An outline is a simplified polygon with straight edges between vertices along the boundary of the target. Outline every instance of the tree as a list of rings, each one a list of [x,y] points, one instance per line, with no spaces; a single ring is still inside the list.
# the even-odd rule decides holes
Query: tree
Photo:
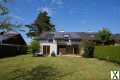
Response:
[[[8,16],[3,16],[6,15],[7,15],[9,11],[7,7],[6,8],[5,3],[9,2],[11,0],[0,0],[0,18],[2,16],[6,18],[1,20],[0,21],[0,29],[4,30],[2,29],[9,30],[10,30],[12,26],[12,25],[9,20]]]
[[[12,24],[10,21],[11,17],[7,15],[9,12],[8,7],[5,6],[6,3],[13,1],[14,0],[0,0],[0,18],[1,16],[5,18],[1,18],[0,23],[0,29],[3,30],[8,31],[14,28],[18,28],[22,26],[21,24],[16,24],[18,23]],[[8,16],[3,16],[6,15]]]
[[[34,21],[32,25],[27,25],[27,26],[30,30],[28,34],[32,36],[36,34],[39,34],[43,32],[49,31],[54,32],[55,30],[55,25],[52,24],[49,16],[48,17],[48,13],[44,11],[45,12],[40,12],[37,17],[35,21]]]
[[[9,11],[7,7],[3,6],[5,5],[3,4],[8,2],[8,0],[1,0],[0,3],[0,15],[4,15],[8,14]],[[9,0],[9,1],[10,1],[11,0]]]
[[[5,30],[7,31],[12,29],[12,25],[8,19],[6,19],[0,22],[0,29]]]
[[[0,6],[0,15],[4,15],[8,13],[8,9],[5,7],[1,5]]]
[[[110,30],[106,28],[104,28],[98,32],[96,38],[97,36],[97,38],[100,42],[101,40],[104,46],[105,42],[107,42],[111,40],[112,40],[112,34]]]
[[[25,25],[28,29],[29,27],[29,32],[27,34],[28,37],[35,37],[37,35],[37,31],[38,32],[36,27],[33,27],[33,25]]]

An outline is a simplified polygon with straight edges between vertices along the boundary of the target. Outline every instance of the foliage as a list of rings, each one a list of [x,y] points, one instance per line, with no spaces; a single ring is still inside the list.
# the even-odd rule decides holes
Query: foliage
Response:
[[[9,21],[8,19],[4,20],[0,23],[0,29],[11,30],[12,29],[12,25]]]
[[[33,25],[25,25],[28,29],[29,27],[29,31],[26,35],[29,37],[33,37],[37,35],[37,31],[38,31],[36,27],[33,27]]]
[[[5,3],[9,2],[10,1],[12,0],[0,0],[0,16],[2,16],[8,14],[9,10],[8,9],[5,5]]]
[[[82,44],[82,45],[84,52],[82,56],[85,57],[93,57],[94,49],[95,44],[92,42],[88,41],[84,41]]]
[[[26,54],[27,53],[28,54],[32,54],[32,49],[30,45],[28,45],[27,50]]]
[[[113,61],[120,63],[120,46],[96,46],[95,49],[94,53],[94,57],[101,59],[103,59]]]
[[[5,6],[0,5],[0,15],[6,15],[8,12],[8,8],[4,7]]]
[[[25,25],[30,29],[28,35],[30,36],[34,36],[41,33],[45,31],[50,31],[54,32],[55,30],[55,25],[52,24],[50,20],[50,17],[49,17],[47,12],[40,12],[37,17],[35,21],[34,20],[33,24],[29,25]]]
[[[0,29],[3,30],[7,31],[16,29],[17,27],[18,31],[20,27],[21,29],[22,25],[20,24],[15,23],[17,24],[13,24],[11,23],[9,18],[8,18],[4,19],[4,20],[0,22]]]
[[[6,3],[13,1],[11,0],[0,0],[0,18],[2,16],[3,19],[0,20],[0,29],[5,30],[3,29],[7,30],[11,30],[13,26],[14,28],[15,25],[12,24],[9,19],[10,19],[8,15],[7,14],[9,13],[8,7],[6,7]],[[3,15],[7,15],[8,16],[5,16]]]
[[[30,48],[31,48],[33,53],[35,53],[39,51],[40,49],[40,45],[39,41],[35,40],[34,39],[31,43]]]
[[[110,41],[111,39],[112,41],[112,34],[110,30],[106,28],[104,28],[98,32],[96,37],[100,42],[101,40],[103,44],[106,42]]]

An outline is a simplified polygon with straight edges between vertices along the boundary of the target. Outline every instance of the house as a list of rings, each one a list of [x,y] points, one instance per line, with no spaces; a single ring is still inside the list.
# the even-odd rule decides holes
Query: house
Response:
[[[41,52],[45,55],[51,55],[53,53],[57,54],[55,55],[66,54],[79,54],[79,48],[80,46],[78,45],[82,44],[80,42],[84,40],[95,41],[96,39],[95,40],[96,33],[92,33],[78,32],[45,32],[41,34],[39,38],[41,47]]]
[[[114,34],[113,36],[115,43],[115,45],[120,45],[120,34]]]
[[[100,41],[96,39],[96,33],[94,32],[45,32],[41,34],[39,38],[41,47],[41,52],[45,55],[51,55],[53,53],[57,54],[55,55],[68,54],[79,54],[80,52],[79,50],[81,42],[87,40],[87,41],[100,42]],[[118,35],[114,35],[113,34],[114,38],[115,43],[120,44],[120,36],[119,34]]]
[[[20,54],[24,54],[25,50],[26,43],[22,37],[18,32],[12,31],[8,31],[10,32],[0,32],[0,57],[5,57],[12,56]]]
[[[22,37],[20,33],[14,31],[11,31],[7,32],[0,32],[0,44],[9,44],[22,45],[26,45],[26,43]]]

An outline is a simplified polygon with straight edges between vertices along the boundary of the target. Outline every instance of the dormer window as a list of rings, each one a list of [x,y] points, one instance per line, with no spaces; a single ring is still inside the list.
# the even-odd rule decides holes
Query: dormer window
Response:
[[[64,38],[69,38],[69,35],[64,35]]]
[[[64,36],[64,40],[67,41],[69,41],[69,35],[65,34]]]

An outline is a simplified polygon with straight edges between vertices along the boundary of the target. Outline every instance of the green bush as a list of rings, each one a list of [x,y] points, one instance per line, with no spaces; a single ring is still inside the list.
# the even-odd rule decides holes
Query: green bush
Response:
[[[39,52],[40,50],[40,45],[39,41],[35,40],[34,39],[31,43],[30,48],[31,48],[33,53]]]
[[[32,49],[30,45],[27,47],[27,54],[32,54]]]
[[[109,60],[112,61],[120,63],[120,46],[96,46],[94,52],[94,57],[101,59]]]
[[[85,57],[91,57],[89,58],[93,57],[94,49],[94,43],[89,41],[85,41],[84,43],[83,41],[82,47],[83,45],[84,53],[82,56]]]

